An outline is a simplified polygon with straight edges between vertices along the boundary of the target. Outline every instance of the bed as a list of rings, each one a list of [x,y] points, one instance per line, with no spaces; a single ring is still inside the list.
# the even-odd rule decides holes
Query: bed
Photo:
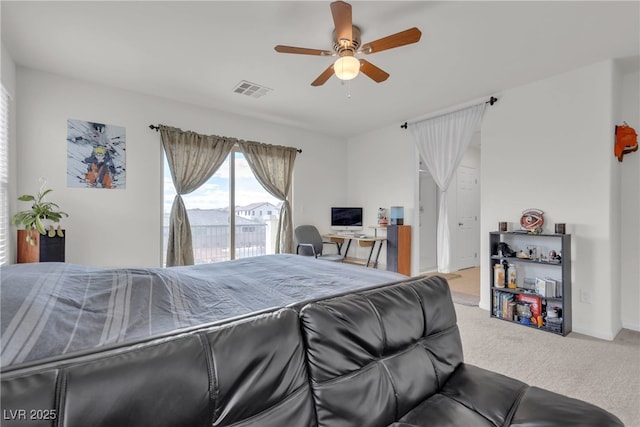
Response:
[[[0,267],[1,333],[1,373],[110,349],[176,333],[217,321],[333,295],[395,282],[407,277],[397,273],[287,254],[256,257],[211,264],[181,267],[108,269],[64,263],[19,264]]]

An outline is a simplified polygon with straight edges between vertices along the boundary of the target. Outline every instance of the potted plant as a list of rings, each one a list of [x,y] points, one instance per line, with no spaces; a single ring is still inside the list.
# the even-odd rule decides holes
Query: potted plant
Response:
[[[32,202],[31,209],[18,212],[12,218],[12,223],[17,227],[24,227],[24,230],[18,230],[18,262],[59,261],[64,261],[64,232],[59,223],[63,216],[68,218],[68,214],[60,210],[59,206],[55,203],[44,200],[45,196],[50,193],[53,189],[45,189],[45,182],[36,195],[21,195],[18,200],[26,202]],[[57,223],[57,229],[53,228]]]

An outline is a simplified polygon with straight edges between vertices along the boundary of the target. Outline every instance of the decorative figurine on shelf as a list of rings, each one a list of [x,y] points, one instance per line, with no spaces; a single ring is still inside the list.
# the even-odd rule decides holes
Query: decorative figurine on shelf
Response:
[[[520,218],[521,229],[527,231],[531,234],[538,234],[542,233],[542,226],[544,223],[543,211],[536,209],[528,209],[523,212],[521,219]]]
[[[382,227],[386,227],[388,224],[388,220],[387,211],[386,209],[382,207],[378,209],[378,225]]]
[[[556,252],[555,250],[551,250],[549,253],[549,262],[556,263],[560,263],[562,258],[560,253]]]
[[[498,245],[498,254],[504,257],[512,257],[516,256],[516,252],[513,250],[511,248],[507,243],[503,242],[499,242]]]

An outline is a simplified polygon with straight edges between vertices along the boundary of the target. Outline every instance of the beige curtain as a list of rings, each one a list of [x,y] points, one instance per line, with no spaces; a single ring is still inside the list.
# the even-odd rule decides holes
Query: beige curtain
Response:
[[[160,125],[160,132],[172,178],[177,194],[174,200],[171,211],[166,266],[193,265],[194,261],[191,230],[186,210],[181,195],[191,193],[207,181],[223,163],[237,141],[231,138],[201,135],[190,131],[183,131],[177,128]]]
[[[256,178],[269,193],[283,202],[280,213],[276,239],[275,253],[293,253],[293,227],[291,207],[289,197],[291,187],[294,164],[297,153],[295,148],[272,145],[246,141],[239,141],[239,145],[250,167]]]

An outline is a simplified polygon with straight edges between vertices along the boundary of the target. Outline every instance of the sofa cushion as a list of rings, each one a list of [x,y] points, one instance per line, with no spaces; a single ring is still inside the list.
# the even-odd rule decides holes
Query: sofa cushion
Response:
[[[30,427],[42,427],[51,426],[58,417],[56,406],[56,400],[55,391],[58,380],[58,370],[53,369],[44,372],[34,373],[30,375],[7,378],[3,375],[0,394],[0,401],[2,408],[2,420],[0,424],[4,427],[15,427],[27,425],[27,420]],[[31,415],[40,415],[35,417]]]
[[[518,380],[468,364],[461,364],[455,372],[441,389],[442,394],[472,410],[495,425],[504,425],[518,405],[520,400],[528,388],[528,385]]]
[[[530,387],[522,397],[513,417],[510,426],[516,427],[561,426],[602,427],[623,427],[624,425],[616,416],[596,406],[589,403],[535,387]]]
[[[155,425],[163,426],[182,425],[187,422],[193,425],[203,425],[210,417],[209,379],[205,374],[207,369],[206,356],[198,336],[188,335],[179,338],[155,343],[69,367],[63,370],[64,379],[60,393],[60,421],[69,426],[140,426],[152,420]]]
[[[398,421],[393,427],[411,427],[463,425],[475,426],[558,427],[577,426],[584,427],[619,427],[623,425],[615,416],[591,404],[535,387],[531,387],[521,381],[471,365],[462,363],[442,388],[440,392],[423,402]]]
[[[435,394],[424,401],[408,413],[397,422],[390,425],[390,427],[450,427],[454,426],[485,427],[495,427],[496,425],[492,423],[477,412],[450,398],[442,394]]]
[[[525,383],[487,370],[462,363],[455,371],[441,389],[439,393],[432,396],[407,413],[399,422],[407,426],[494,426],[508,425],[511,416],[528,387]]]
[[[304,358],[304,353],[297,312],[291,309],[283,309],[272,314],[254,317],[205,333],[212,352],[213,364],[215,409],[213,419],[213,426],[239,426],[252,425],[280,427],[285,426],[308,426],[313,424],[314,414],[313,403]]]
[[[394,422],[421,402],[436,393],[462,361],[462,351],[455,313],[447,282],[439,277],[415,279],[381,288],[318,301],[305,306],[300,313],[318,422],[318,426],[385,426]]]
[[[177,335],[73,359],[35,371],[28,369],[2,374],[2,410],[10,419],[4,419],[2,425],[67,426],[141,426],[168,427],[241,426],[258,425],[267,427],[296,426],[310,426],[315,424],[315,416],[306,368],[297,312],[291,309],[281,309],[197,329]],[[29,420],[32,409],[38,418]]]

